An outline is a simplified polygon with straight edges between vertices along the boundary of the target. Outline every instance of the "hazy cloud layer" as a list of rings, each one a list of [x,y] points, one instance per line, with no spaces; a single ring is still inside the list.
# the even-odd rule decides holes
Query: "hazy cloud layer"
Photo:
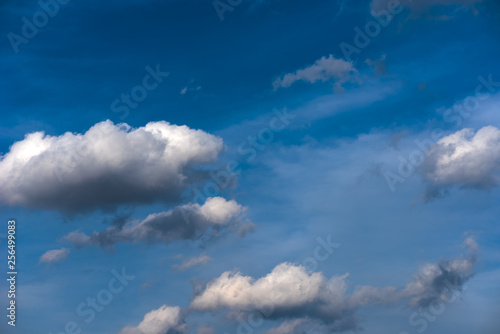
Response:
[[[246,209],[233,200],[228,201],[220,197],[208,198],[202,206],[198,204],[187,204],[168,211],[152,214],[142,221],[131,220],[124,224],[118,224],[110,226],[106,230],[88,235],[78,231],[69,234],[63,238],[78,247],[89,245],[96,245],[100,247],[110,247],[119,242],[137,243],[141,242],[158,243],[168,243],[175,240],[192,240],[216,237],[225,231],[232,230],[238,231],[241,227],[251,223],[242,221],[241,216]]]
[[[102,208],[111,208],[124,203],[150,203],[157,200],[171,201],[176,200],[189,182],[189,173],[198,164],[215,160],[223,147],[222,139],[218,138],[200,130],[194,130],[184,126],[173,125],[163,121],[149,123],[143,127],[133,129],[126,124],[115,125],[110,120],[95,125],[83,134],[66,133],[60,136],[50,136],[40,132],[28,134],[24,140],[14,143],[8,152],[0,160],[0,203],[19,206],[58,210],[71,213]]]
[[[289,87],[297,81],[303,81],[311,83],[315,83],[319,81],[325,82],[331,80],[335,81],[335,89],[342,89],[342,84],[347,82],[358,81],[357,76],[358,72],[354,67],[353,62],[348,62],[342,59],[337,59],[332,54],[327,57],[323,57],[319,59],[313,64],[307,67],[298,70],[292,73],[288,73],[278,78],[272,83],[275,90],[281,87]]]
[[[479,189],[489,189],[498,185],[500,168],[500,130],[492,126],[486,126],[474,133],[473,129],[464,129],[445,137],[438,141],[430,153],[422,167],[421,172],[428,185],[425,196],[427,200],[431,199],[442,194],[447,188],[455,186]]]

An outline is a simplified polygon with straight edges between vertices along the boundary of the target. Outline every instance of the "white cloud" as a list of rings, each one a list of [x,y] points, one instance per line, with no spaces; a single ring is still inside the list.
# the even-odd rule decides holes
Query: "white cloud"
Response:
[[[41,257],[39,262],[41,263],[45,263],[50,264],[54,262],[58,262],[62,260],[67,258],[70,252],[70,250],[66,248],[62,248],[60,249],[50,250],[44,253]]]
[[[64,239],[71,242],[78,247],[89,245],[97,245],[101,247],[110,247],[119,242],[129,242],[133,243],[144,242],[154,243],[159,242],[168,243],[174,240],[193,240],[200,239],[204,236],[213,238],[225,231],[234,230],[238,233],[240,228],[245,225],[240,218],[246,209],[234,200],[226,200],[220,197],[208,198],[202,206],[192,203],[177,207],[172,210],[151,214],[142,221],[131,220],[123,224],[115,224],[100,232],[95,232],[90,236],[77,231],[68,234]]]
[[[498,185],[500,168],[500,130],[492,126],[487,126],[482,128],[475,133],[472,129],[464,129],[456,132],[439,140],[430,152],[422,167],[421,172],[428,185],[426,196],[427,200],[438,195],[448,187],[459,186],[480,189],[489,189]]]
[[[331,80],[335,80],[335,89],[342,89],[342,84],[349,82],[358,81],[357,75],[358,71],[354,68],[353,64],[342,59],[337,59],[332,54],[327,57],[323,57],[319,59],[313,64],[307,67],[298,70],[293,73],[288,73],[276,79],[273,83],[275,90],[281,87],[289,87],[297,81],[305,81],[310,83],[314,83],[320,81],[325,82]]]
[[[0,186],[3,190],[0,196],[0,203],[11,205],[59,210],[67,212],[79,212],[100,208],[111,208],[124,203],[150,203],[156,200],[172,201],[177,199],[190,181],[188,172],[200,164],[215,160],[223,147],[222,139],[218,138],[200,130],[194,130],[184,126],[173,125],[163,121],[149,123],[144,127],[134,129],[126,124],[114,125],[110,120],[95,125],[83,134],[66,133],[60,136],[50,136],[40,132],[28,134],[24,140],[14,143],[8,152],[0,159]]]
[[[240,273],[227,272],[223,273],[220,277],[208,285],[205,291],[194,299],[191,305],[194,308],[200,310],[211,310],[223,307],[227,307],[239,309],[254,309],[260,307],[260,301],[272,298],[274,304],[280,307],[292,307],[302,305],[318,297],[321,288],[325,283],[325,279],[321,273],[313,273],[309,275],[303,267],[287,263],[283,263],[274,268],[272,272],[266,276],[255,281],[250,276],[244,276]],[[337,292],[343,292],[345,287],[344,283],[345,277],[338,278]]]
[[[191,302],[191,309],[202,312],[211,312],[218,309],[226,309],[243,312],[260,312],[266,319],[284,319],[289,320],[280,326],[269,331],[269,333],[302,333],[302,326],[315,326],[327,332],[359,329],[356,311],[361,307],[390,305],[406,301],[410,306],[425,307],[434,301],[443,298],[443,292],[451,292],[461,290],[464,283],[471,278],[477,259],[477,245],[471,237],[463,243],[468,250],[467,254],[456,259],[446,260],[422,266],[415,275],[413,280],[402,288],[391,286],[384,287],[364,286],[355,287],[352,293],[348,295],[348,274],[327,278],[320,272],[309,273],[304,267],[288,263],[283,263],[277,266],[267,275],[258,279],[243,275],[239,272],[225,272],[219,277],[209,283]]]
[[[185,325],[181,315],[181,309],[177,306],[173,307],[165,305],[146,314],[142,322],[136,327],[127,327],[118,332],[118,334],[169,334],[185,332]]]
[[[346,293],[348,286],[346,281],[348,274],[327,279],[322,273],[308,273],[304,267],[288,263],[282,263],[274,268],[268,275],[256,280],[249,276],[244,276],[238,272],[225,272],[220,277],[209,283],[205,290],[195,297],[191,304],[191,308],[198,311],[212,311],[219,309],[226,308],[248,312],[259,311],[266,317],[270,319],[285,318],[301,318],[305,317],[318,320],[327,326],[332,331],[357,328],[355,317],[355,312],[358,306]]]

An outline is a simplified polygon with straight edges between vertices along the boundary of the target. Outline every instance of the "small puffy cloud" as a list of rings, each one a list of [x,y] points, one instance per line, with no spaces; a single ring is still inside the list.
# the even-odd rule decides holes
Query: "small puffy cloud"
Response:
[[[60,249],[50,250],[44,253],[41,257],[39,263],[44,263],[51,264],[55,262],[58,262],[67,258],[70,252],[71,251],[67,248],[62,248]]]
[[[71,213],[76,213],[97,209],[113,208],[120,204],[151,203],[158,200],[169,201],[177,201],[181,193],[190,182],[190,173],[200,164],[213,161],[217,158],[223,147],[222,139],[201,131],[171,124],[163,121],[148,123],[145,127],[132,128],[126,124],[115,125],[110,121],[104,121],[93,126],[85,134],[66,133],[60,136],[50,136],[40,132],[28,134],[24,140],[15,143],[11,146],[10,151],[0,158],[0,186],[3,190],[0,196],[0,203],[4,204],[55,210]]]
[[[163,306],[146,314],[140,324],[135,327],[126,327],[118,332],[118,334],[169,334],[182,333],[186,330],[180,307],[176,306],[174,307],[163,305]]]
[[[421,169],[421,173],[428,186],[425,195],[427,201],[440,195],[449,188],[455,186],[479,189],[489,189],[498,185],[499,181],[500,163],[500,130],[492,126],[486,126],[474,133],[473,129],[464,129],[456,132],[439,140],[430,152]]]
[[[179,265],[174,265],[173,264],[172,269],[176,271],[184,271],[196,266],[199,266],[204,265],[211,261],[213,259],[203,254],[199,256],[187,259],[186,259]]]
[[[89,245],[96,245],[100,247],[110,247],[119,242],[127,242],[134,243],[143,242],[156,243],[160,242],[167,243],[176,240],[195,240],[204,237],[216,237],[225,231],[240,229],[243,224],[241,216],[246,209],[234,200],[226,200],[220,197],[208,198],[202,206],[198,204],[188,204],[176,207],[172,210],[151,214],[142,221],[132,220],[124,224],[113,225],[100,232],[95,232],[90,236],[78,231],[69,234],[63,238],[78,247]]]
[[[281,87],[289,87],[297,81],[303,81],[311,83],[315,83],[319,81],[325,82],[327,81],[334,80],[336,89],[342,90],[342,85],[347,82],[358,81],[358,72],[354,67],[353,62],[348,62],[342,59],[336,59],[332,54],[327,57],[323,57],[319,59],[313,64],[307,67],[298,70],[292,73],[288,73],[278,78],[272,83],[275,90]]]
[[[478,3],[485,1],[483,0],[396,0],[372,0],[371,5],[372,13],[379,13],[382,11],[394,8],[394,6],[400,6],[408,8],[411,10],[414,16],[418,16],[425,12],[429,11],[434,7],[438,7],[451,6],[461,8],[473,8],[474,10],[474,5]],[[440,18],[448,18],[448,16],[442,17]]]
[[[464,242],[463,246],[468,250],[468,254],[462,255],[459,259],[444,260],[436,264],[426,264],[422,266],[414,276],[414,280],[407,284],[402,293],[403,296],[411,298],[409,302],[410,306],[423,307],[427,307],[435,301],[438,301],[444,298],[450,298],[446,295],[454,291],[461,291],[465,283],[473,276],[473,272],[477,261],[478,246],[473,238],[469,237]]]
[[[219,224],[224,225],[235,216],[242,212],[242,207],[235,200],[228,201],[221,197],[215,197],[207,200],[204,205],[199,208],[199,213],[208,221],[214,224]]]
[[[448,294],[461,290],[465,282],[471,278],[477,259],[477,245],[471,237],[463,243],[469,252],[457,259],[443,260],[438,263],[424,265],[416,273],[412,281],[401,288],[390,286],[383,287],[365,286],[355,287],[352,293],[348,294],[348,274],[327,278],[320,272],[308,272],[304,267],[288,263],[283,263],[277,266],[267,275],[258,279],[243,275],[239,272],[226,272],[208,284],[196,294],[191,303],[191,309],[201,312],[210,312],[220,309],[241,312],[259,312],[266,319],[284,319],[285,323],[268,331],[267,334],[295,333],[303,333],[304,328],[313,328],[322,333],[360,329],[357,313],[358,308],[369,306],[385,306],[392,305],[405,301],[412,307],[427,307],[434,301],[441,301]]]

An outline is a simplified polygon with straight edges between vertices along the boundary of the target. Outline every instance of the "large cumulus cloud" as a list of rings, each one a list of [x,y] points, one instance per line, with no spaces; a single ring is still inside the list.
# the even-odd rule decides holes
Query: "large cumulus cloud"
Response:
[[[87,235],[78,231],[73,232],[63,238],[78,247],[93,245],[101,247],[110,247],[119,242],[137,243],[141,242],[158,243],[169,243],[175,240],[194,240],[202,238],[214,238],[226,231],[233,230],[237,232],[241,229],[246,229],[247,225],[252,225],[252,223],[241,219],[245,209],[234,200],[226,200],[220,197],[208,198],[203,205],[192,203],[176,207],[167,211],[151,214],[141,221],[132,220],[119,224],[115,224],[102,231]]]
[[[202,131],[183,126],[173,125],[163,121],[148,123],[145,127],[132,128],[126,124],[115,125],[110,121],[104,121],[93,126],[85,134],[67,133],[60,136],[50,136],[40,132],[28,134],[24,140],[14,143],[6,154],[0,159],[0,203],[10,205],[58,210],[71,213],[102,208],[111,208],[122,203],[149,203],[156,200],[175,201],[185,188],[196,165],[212,161],[217,158],[223,147],[222,139]]]
[[[315,320],[325,325],[332,331],[339,331],[353,329],[357,329],[358,325],[355,312],[359,306],[367,304],[378,304],[380,292],[374,292],[381,288],[373,287],[356,289],[355,296],[346,294],[348,287],[347,280],[348,274],[327,278],[320,272],[309,273],[304,267],[289,263],[282,263],[274,268],[271,273],[257,280],[249,276],[245,276],[238,272],[225,272],[218,278],[208,284],[205,290],[195,297],[191,304],[192,309],[199,311],[211,311],[224,308],[249,312],[258,311],[270,319],[306,318]],[[384,298],[393,300],[396,288],[386,286]]]

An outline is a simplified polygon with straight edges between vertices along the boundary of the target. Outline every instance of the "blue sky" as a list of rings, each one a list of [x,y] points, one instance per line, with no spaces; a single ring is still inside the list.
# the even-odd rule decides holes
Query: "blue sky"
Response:
[[[498,66],[500,5],[492,0],[480,0],[258,1],[69,1],[52,2],[48,16],[40,3],[5,1],[0,4],[2,42],[0,46],[0,178],[2,218],[1,253],[7,255],[7,220],[17,221],[17,326],[9,326],[5,318],[0,323],[1,333],[171,334],[176,333],[321,333],[361,331],[368,333],[463,333],[492,334],[498,332],[500,261],[498,215],[500,156],[500,70]],[[123,270],[131,277],[119,292],[110,292]],[[6,310],[8,287],[5,279],[0,286],[0,307]],[[107,300],[107,304],[88,312],[87,299]],[[454,300],[441,294],[452,279]],[[358,51],[346,55],[346,44]],[[266,312],[260,306],[270,304],[273,310]]]

